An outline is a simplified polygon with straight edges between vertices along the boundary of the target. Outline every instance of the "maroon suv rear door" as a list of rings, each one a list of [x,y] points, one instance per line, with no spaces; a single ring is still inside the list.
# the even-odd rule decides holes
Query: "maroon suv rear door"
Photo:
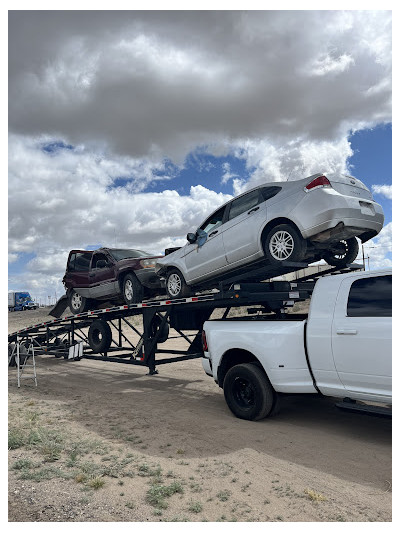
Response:
[[[74,288],[80,289],[79,292],[82,296],[89,297],[89,268],[90,262],[93,252],[89,251],[76,250],[72,250],[69,255],[66,273],[64,277],[64,281],[67,289]]]

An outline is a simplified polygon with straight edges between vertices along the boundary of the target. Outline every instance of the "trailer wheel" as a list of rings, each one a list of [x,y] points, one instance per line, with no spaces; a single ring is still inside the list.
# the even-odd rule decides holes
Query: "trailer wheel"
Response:
[[[169,326],[167,322],[166,321],[160,330],[159,335],[159,336],[157,340],[157,343],[164,343],[168,339],[169,333]],[[162,319],[159,315],[155,315],[151,323],[151,337],[155,337],[157,329],[160,328],[161,323]]]
[[[25,361],[29,357],[28,353],[28,349],[26,345],[24,344],[20,344],[19,349],[19,362],[20,366],[24,365]],[[17,349],[15,349],[14,356],[11,357],[11,361],[13,357],[14,359],[14,364],[8,364],[11,366],[17,366]],[[10,357],[10,351],[9,353],[9,359]]]
[[[180,271],[177,269],[172,269],[167,272],[166,279],[166,289],[167,293],[170,298],[182,298],[190,296],[191,291],[184,278]]]
[[[107,352],[110,347],[112,338],[112,333],[110,325],[104,320],[100,319],[93,321],[89,328],[88,335],[88,341],[90,346],[94,353],[103,353]]]
[[[68,349],[68,342],[65,338],[65,340],[61,340],[61,339],[57,337],[55,339],[53,344],[58,348],[66,347],[64,348]],[[57,358],[61,358],[65,355],[63,351],[61,350],[60,350],[55,353],[55,357]]]
[[[11,367],[16,367],[15,352],[13,353],[14,348],[15,350],[15,343],[12,343],[8,345],[8,366]]]
[[[128,305],[132,304],[136,304],[142,302],[144,295],[144,289],[142,285],[137,278],[135,274],[129,273],[124,277],[123,283],[123,290],[122,290],[125,303]]]
[[[267,235],[264,244],[264,250],[265,256],[270,264],[277,265],[284,265],[285,261],[302,261],[304,258],[306,247],[306,243],[305,241],[295,228],[288,224],[281,224],[272,228]]]
[[[352,263],[356,259],[359,250],[359,246],[356,238],[354,237],[347,240],[343,240],[333,245],[334,249],[332,251],[330,250],[324,253],[322,257],[329,265],[333,266],[344,267],[348,264]]]
[[[274,406],[275,393],[268,379],[262,370],[256,365],[252,363],[244,363],[232,367],[226,374],[223,385],[224,395],[228,406],[234,415],[241,419],[250,420],[259,420],[268,416],[271,412]]]
[[[85,312],[89,309],[90,304],[90,300],[84,297],[76,292],[72,289],[68,292],[68,299],[69,307],[73,315],[74,314],[79,314]]]

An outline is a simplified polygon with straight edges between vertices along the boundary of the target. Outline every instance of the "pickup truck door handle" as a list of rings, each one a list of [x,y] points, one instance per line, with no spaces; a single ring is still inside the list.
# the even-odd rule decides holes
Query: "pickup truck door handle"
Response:
[[[258,210],[259,210],[259,206],[258,206],[254,208],[249,211],[248,214],[250,214]]]
[[[95,275],[95,273],[93,272],[91,273],[89,273],[89,277],[94,277]]]
[[[357,330],[349,329],[338,329],[336,333],[339,335],[356,335],[358,333]]]
[[[217,234],[218,232],[218,230],[216,230],[212,232],[209,234],[209,237],[211,237]]]

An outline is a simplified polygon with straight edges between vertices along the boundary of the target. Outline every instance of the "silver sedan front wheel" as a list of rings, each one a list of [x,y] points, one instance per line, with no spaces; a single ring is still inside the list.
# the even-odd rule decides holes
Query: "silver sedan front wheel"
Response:
[[[190,295],[190,290],[185,281],[181,273],[176,269],[170,271],[167,275],[166,282],[166,287],[167,293],[170,298],[179,298],[186,297]]]
[[[168,281],[167,290],[169,294],[173,297],[178,297],[180,294],[182,285],[181,280],[179,275],[175,273],[174,273],[169,276]]]

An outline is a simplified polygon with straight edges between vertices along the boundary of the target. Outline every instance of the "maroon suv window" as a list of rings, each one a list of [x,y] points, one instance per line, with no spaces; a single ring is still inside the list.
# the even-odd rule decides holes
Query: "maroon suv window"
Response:
[[[68,264],[68,271],[78,271],[83,272],[89,270],[90,261],[92,254],[90,253],[75,253],[71,255]]]

